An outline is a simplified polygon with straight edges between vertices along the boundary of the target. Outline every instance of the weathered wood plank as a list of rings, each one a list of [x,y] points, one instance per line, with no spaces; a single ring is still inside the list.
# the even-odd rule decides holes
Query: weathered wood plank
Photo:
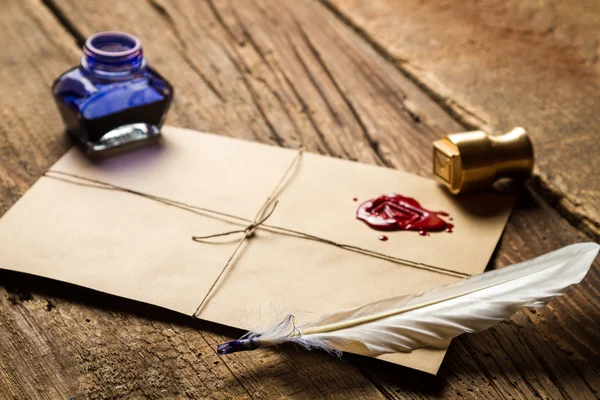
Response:
[[[534,140],[537,159],[536,184],[546,199],[576,226],[598,240],[600,236],[600,158],[600,142],[598,134],[600,127],[600,107],[597,100],[600,95],[600,68],[599,57],[600,11],[597,0],[586,0],[573,3],[556,0],[532,1],[498,0],[458,2],[447,0],[414,0],[402,1],[380,0],[322,0],[357,29],[401,69],[416,80],[441,103],[468,125],[501,133],[514,126],[525,126]]]
[[[223,398],[318,397],[463,398],[595,397],[594,387],[598,386],[598,334],[592,324],[600,315],[595,299],[598,285],[598,264],[582,286],[571,290],[569,296],[536,313],[525,312],[494,330],[456,340],[438,378],[357,357],[342,362],[317,354],[287,349],[220,358],[214,354],[214,344],[238,333],[150,307],[49,281],[3,272],[0,281],[9,288],[14,303],[0,302],[0,391],[24,398],[56,397],[76,394],[83,398],[162,397]],[[303,144],[312,150],[335,156],[388,165],[429,176],[430,141],[444,132],[463,128],[324,7],[314,2],[193,2],[88,2],[60,0],[49,4],[72,32],[81,37],[102,29],[123,29],[142,37],[150,62],[173,82],[178,93],[168,123],[286,146]],[[45,126],[61,126],[48,96],[42,89],[58,71],[47,79],[39,78],[29,93],[47,95],[47,102],[31,101],[20,117],[38,124],[27,130],[12,112],[0,122],[1,139],[12,146],[2,153],[2,188],[14,188],[5,196],[7,208],[66,147],[50,150],[42,135]],[[506,232],[494,264],[503,266],[584,238],[532,193],[526,190]],[[29,31],[37,29],[31,15],[41,14],[51,24],[48,11],[32,0],[9,9]],[[55,27],[54,42],[74,53],[58,59],[56,70],[77,62],[77,52],[64,31]],[[33,73],[27,48],[14,49],[6,57],[22,61],[16,68]],[[39,163],[23,174],[20,165],[37,157]],[[35,138],[45,150],[29,149],[27,143]],[[3,24],[11,31],[13,16],[6,14]],[[16,291],[33,294],[20,301]],[[9,98],[3,108],[16,107]],[[62,139],[57,127],[54,141]],[[39,59],[41,50],[30,57]]]

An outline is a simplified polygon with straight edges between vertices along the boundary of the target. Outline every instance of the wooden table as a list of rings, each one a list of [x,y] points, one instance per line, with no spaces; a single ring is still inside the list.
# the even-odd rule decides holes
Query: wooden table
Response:
[[[535,1],[366,0],[148,1],[4,0],[0,4],[0,214],[6,211],[70,145],[48,90],[54,78],[78,61],[83,38],[101,30],[124,30],[141,37],[149,61],[176,86],[176,95],[167,123],[287,147],[306,146],[310,151],[401,169],[430,177],[431,141],[446,133],[481,127],[498,133],[517,124],[529,129],[537,151],[535,178],[519,193],[519,200],[489,268],[517,262],[574,242],[600,238],[600,135],[600,74],[599,51],[600,15],[597,0],[584,0],[571,4],[557,0]],[[517,398],[598,399],[600,386],[599,265],[597,261],[585,281],[543,309],[519,311],[512,319],[482,334],[463,336],[453,342],[438,378],[366,358],[348,356],[342,361],[320,354],[286,348],[220,358],[215,352],[215,344],[237,336],[239,332],[177,315],[157,308],[34,277],[0,271],[0,399],[132,398]]]

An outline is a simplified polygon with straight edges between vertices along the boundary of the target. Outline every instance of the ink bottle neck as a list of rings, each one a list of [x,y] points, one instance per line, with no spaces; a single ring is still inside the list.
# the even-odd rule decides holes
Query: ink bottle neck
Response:
[[[87,39],[83,48],[84,53],[81,59],[81,67],[90,74],[95,75],[99,77],[113,80],[128,79],[145,70],[146,66],[146,61],[142,49],[140,40],[134,36],[126,33],[115,31],[108,31],[95,34]]]

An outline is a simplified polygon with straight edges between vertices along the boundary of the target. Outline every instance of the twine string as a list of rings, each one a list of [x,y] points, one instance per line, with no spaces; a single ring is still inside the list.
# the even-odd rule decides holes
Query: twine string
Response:
[[[220,280],[241,248],[245,241],[253,236],[256,229],[268,219],[273,213],[278,203],[276,199],[281,190],[283,189],[288,179],[298,166],[304,152],[303,149],[300,149],[278,182],[269,196],[262,205],[252,221],[245,229],[241,230],[244,235],[240,240],[229,258],[203,298],[193,315],[196,317],[205,304]],[[196,236],[192,237],[193,241],[202,242],[211,238],[229,235],[240,232],[240,230],[232,231],[205,236]]]
[[[209,243],[209,239],[226,236],[239,233],[243,233],[245,234],[244,238],[249,238],[254,236],[254,231],[259,227],[263,225],[273,213],[279,201],[275,201],[272,206],[270,210],[261,220],[253,222],[244,229],[233,230],[220,233],[213,234],[202,236],[193,236],[192,240],[203,243]]]
[[[210,243],[210,239],[238,234],[243,234],[227,261],[203,298],[193,315],[195,318],[207,301],[217,285],[243,246],[247,239],[252,238],[258,228],[281,234],[302,238],[326,244],[357,253],[381,259],[410,267],[429,271],[461,278],[469,277],[471,274],[417,262],[392,256],[356,246],[338,242],[303,232],[268,224],[266,223],[273,214],[278,204],[277,197],[299,164],[304,150],[300,150],[290,164],[274,188],[272,192],[262,205],[252,220],[227,213],[185,203],[123,187],[106,182],[61,171],[51,170],[47,171],[41,176],[81,186],[104,190],[116,191],[130,194],[155,201],[162,204],[175,207],[195,214],[215,217],[247,224],[245,228],[202,236],[193,236],[192,240],[202,243]]]
[[[261,212],[266,209],[261,208],[255,217],[254,221],[243,230],[237,230],[221,233],[200,237],[196,236],[192,237],[193,240],[199,242],[205,242],[207,239],[239,233],[244,233],[244,236],[239,241],[237,245],[220,272],[213,282],[201,301],[194,313],[193,316],[196,317],[206,302],[216,286],[228,268],[246,240],[252,237],[256,228],[271,216],[278,202],[276,201],[271,208],[268,214],[258,221],[256,220],[261,216]],[[268,200],[264,203],[267,204]]]

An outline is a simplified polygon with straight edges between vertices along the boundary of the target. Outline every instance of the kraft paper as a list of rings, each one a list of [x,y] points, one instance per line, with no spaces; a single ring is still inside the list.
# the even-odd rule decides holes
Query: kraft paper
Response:
[[[0,267],[58,280],[162,307],[192,316],[232,253],[241,236],[225,238],[214,243],[197,243],[190,238],[244,228],[246,224],[184,210],[131,194],[73,184],[44,176],[0,219]],[[508,218],[514,199],[498,194],[483,194],[454,198],[432,180],[395,170],[306,153],[278,197],[279,203],[267,223],[392,256],[470,274],[483,273]],[[252,238],[247,239],[197,315],[201,319],[243,329],[261,329],[288,313],[296,313],[298,325],[321,314],[386,298],[438,287],[458,278],[356,253],[327,244],[258,228]],[[161,144],[101,161],[91,161],[73,148],[49,169],[64,172],[252,220],[296,155],[297,151],[166,126]],[[387,232],[388,241],[379,241],[379,233],[355,218],[356,208],[364,201],[392,191],[416,199],[427,209],[448,211],[453,218],[454,233],[439,232],[425,237],[409,231]],[[408,354],[383,355],[380,359],[436,374],[446,351],[438,349],[420,349]]]

